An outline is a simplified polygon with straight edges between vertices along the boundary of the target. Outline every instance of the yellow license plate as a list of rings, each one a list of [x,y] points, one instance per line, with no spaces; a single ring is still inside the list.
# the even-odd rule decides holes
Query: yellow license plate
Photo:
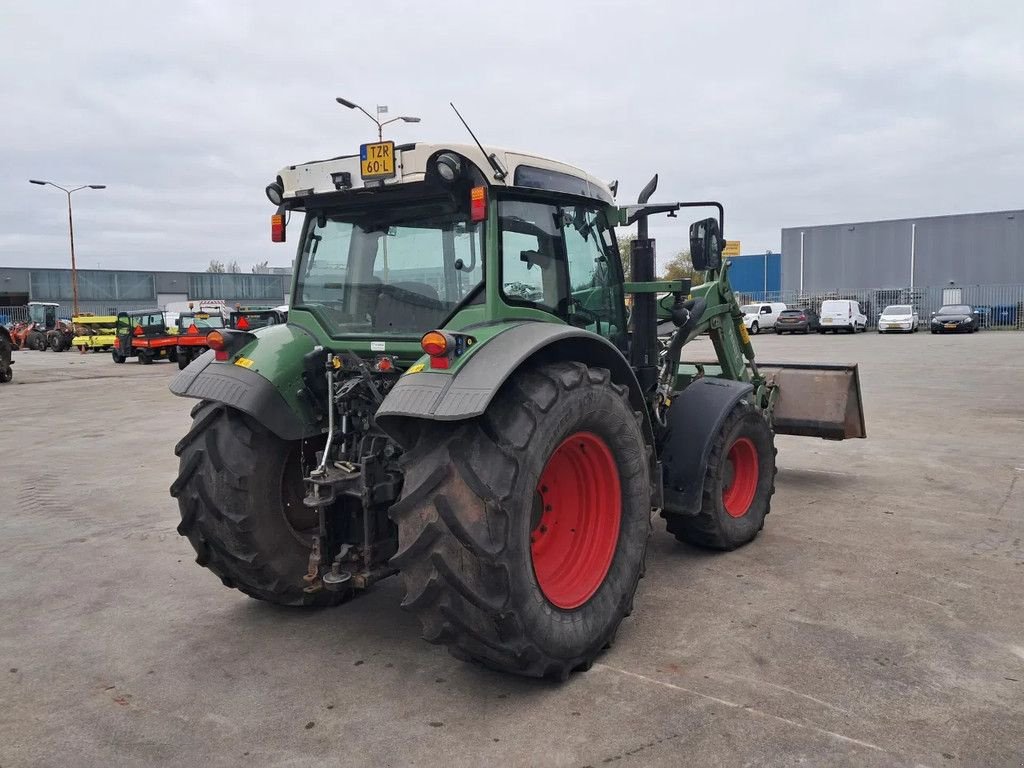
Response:
[[[822,322],[827,324],[831,324],[832,323],[832,319],[830,318],[822,318]]]
[[[886,325],[887,329],[898,329],[900,325],[891,323]]]
[[[371,179],[390,178],[396,176],[394,141],[364,144],[360,148],[360,170],[362,179]]]
[[[957,325],[954,323],[948,323],[944,325],[945,330],[946,329],[956,329]]]

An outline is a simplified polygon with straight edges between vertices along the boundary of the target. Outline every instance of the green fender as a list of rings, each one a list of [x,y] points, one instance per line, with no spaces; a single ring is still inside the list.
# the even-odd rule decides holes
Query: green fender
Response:
[[[303,390],[303,358],[317,346],[316,338],[295,324],[270,326],[256,331],[254,340],[242,348],[227,361],[216,361],[212,351],[205,352],[177,375],[170,384],[170,391],[179,396],[222,403],[248,414],[284,440],[297,440],[321,434],[324,430],[323,422],[299,393]]]
[[[607,339],[577,327],[551,322],[524,321],[509,323],[504,329],[481,342],[466,362],[458,366],[454,374],[428,370],[406,374],[398,381],[377,411],[376,423],[397,442],[408,449],[410,420],[457,421],[473,418],[484,413],[495,394],[514,371],[534,360],[572,360],[609,369],[613,381],[628,387],[631,405],[642,417],[645,438],[650,446],[654,445],[653,432],[642,391],[631,367],[621,352]],[[460,330],[472,334],[472,326]]]

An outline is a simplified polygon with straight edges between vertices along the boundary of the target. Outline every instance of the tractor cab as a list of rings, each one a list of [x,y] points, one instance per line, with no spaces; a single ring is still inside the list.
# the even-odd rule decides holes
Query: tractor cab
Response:
[[[130,357],[136,357],[140,364],[149,364],[158,359],[175,360],[177,336],[169,331],[164,313],[158,309],[148,310],[122,311],[118,313],[115,328],[115,336],[112,357],[115,363],[123,363]]]
[[[36,324],[38,330],[49,331],[56,329],[59,321],[58,314],[59,304],[47,302],[29,302],[28,309],[30,321]]]
[[[286,318],[283,312],[269,307],[247,308],[239,307],[229,313],[228,322],[228,327],[235,330],[246,331],[252,331],[262,328],[279,324],[286,322]]]

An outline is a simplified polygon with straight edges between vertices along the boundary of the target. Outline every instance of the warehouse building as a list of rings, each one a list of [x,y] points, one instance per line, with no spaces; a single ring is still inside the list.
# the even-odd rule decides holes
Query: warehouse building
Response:
[[[1024,285],[1024,209],[994,212],[788,228],[782,229],[781,288],[783,292],[819,293],[829,291],[858,291],[870,289],[899,289],[956,286]]]
[[[269,274],[155,271],[77,270],[79,311],[97,314],[111,314],[121,310],[163,307],[170,303],[197,300],[223,300],[230,305],[278,305],[286,303],[291,281],[290,269],[281,269]],[[72,304],[71,269],[0,268],[0,308],[21,308],[30,301],[56,302],[67,308],[63,316],[70,316]]]
[[[967,304],[977,311],[982,328],[1024,328],[1024,209],[993,212],[789,228],[782,229],[781,287],[777,300],[811,308],[825,298],[849,298],[858,300],[873,325],[880,311],[889,304],[912,304],[924,319],[946,304]]]

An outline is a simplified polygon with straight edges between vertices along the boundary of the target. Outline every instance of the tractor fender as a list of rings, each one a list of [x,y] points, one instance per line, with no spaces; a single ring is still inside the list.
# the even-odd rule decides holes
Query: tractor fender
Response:
[[[314,341],[311,335],[295,326],[278,325],[261,332],[256,340],[239,351],[250,367],[215,361],[214,351],[206,351],[176,375],[169,385],[170,391],[175,395],[225,404],[252,417],[284,440],[298,440],[322,434],[324,429],[311,414],[306,415],[298,402],[290,402],[281,392],[296,391],[302,383],[302,355],[313,349]]]
[[[573,326],[542,321],[524,321],[510,324],[507,328],[484,342],[454,375],[428,371],[404,375],[391,390],[376,413],[376,423],[403,447],[408,447],[413,436],[409,430],[410,420],[455,421],[470,419],[483,414],[502,385],[519,368],[528,363],[571,360],[608,369],[614,382],[628,387],[630,403],[642,420],[642,429],[649,446],[653,447],[653,433],[642,391],[632,369],[623,354],[608,339]]]
[[[693,382],[673,398],[666,415],[666,430],[662,441],[661,458],[664,482],[664,514],[693,515],[701,510],[704,479],[712,444],[726,417],[740,400],[753,391],[751,383],[711,377],[703,377]]]

